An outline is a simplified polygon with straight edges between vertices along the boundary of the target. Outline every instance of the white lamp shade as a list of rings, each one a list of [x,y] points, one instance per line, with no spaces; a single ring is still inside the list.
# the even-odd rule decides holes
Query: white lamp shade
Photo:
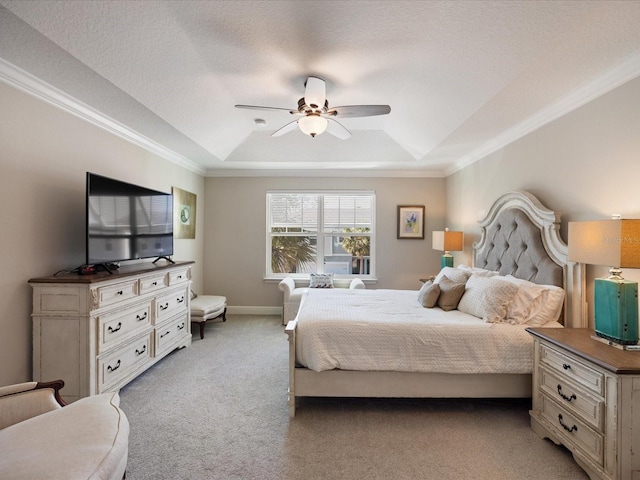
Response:
[[[569,222],[568,237],[568,261],[596,265],[601,265],[619,268],[640,268],[640,220],[613,219],[609,220],[580,222]]]
[[[302,132],[313,137],[317,135],[321,134],[326,130],[328,122],[327,119],[314,114],[311,114],[306,116],[299,119],[298,122],[299,127]]]
[[[434,231],[432,234],[432,247],[434,250],[447,251],[447,252],[454,251],[463,251],[463,232],[459,231],[450,231],[446,230],[444,231]]]

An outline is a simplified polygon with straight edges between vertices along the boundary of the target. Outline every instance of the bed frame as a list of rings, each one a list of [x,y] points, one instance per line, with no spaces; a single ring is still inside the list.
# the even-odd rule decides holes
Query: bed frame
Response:
[[[567,246],[559,235],[560,214],[544,207],[531,193],[514,190],[503,195],[495,201],[486,217],[480,221],[481,240],[473,245],[474,266],[500,271],[502,275],[510,274],[536,283],[562,286],[566,293],[565,304],[560,321],[567,327],[587,327],[583,264],[568,263]],[[455,398],[526,398],[531,396],[532,381],[531,374],[454,374],[380,371],[357,371],[335,370],[316,372],[300,366],[295,362],[297,318],[288,323],[285,329],[289,342],[289,378],[288,401],[290,417],[295,417],[297,397]]]

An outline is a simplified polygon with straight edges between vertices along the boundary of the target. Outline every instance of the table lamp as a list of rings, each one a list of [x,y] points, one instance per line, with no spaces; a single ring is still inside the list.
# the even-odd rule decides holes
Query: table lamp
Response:
[[[449,254],[452,251],[463,251],[463,232],[459,231],[451,231],[447,228],[443,231],[433,231],[432,236],[432,249],[446,252],[441,258],[441,267],[453,267],[453,256]]]
[[[596,335],[611,342],[622,345],[634,345],[638,343],[638,282],[622,279],[621,268],[640,268],[640,220],[621,219],[615,217],[610,220],[579,222],[569,222],[569,237],[568,257],[569,261],[595,265],[605,265],[610,267],[608,278],[596,278],[594,284],[594,323]]]

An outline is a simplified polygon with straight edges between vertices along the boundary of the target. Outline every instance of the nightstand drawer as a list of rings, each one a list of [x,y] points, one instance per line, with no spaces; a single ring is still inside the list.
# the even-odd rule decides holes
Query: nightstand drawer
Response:
[[[546,421],[553,425],[560,436],[566,439],[563,441],[567,446],[572,445],[576,447],[585,454],[593,461],[602,467],[603,463],[603,435],[595,431],[565,408],[542,394],[542,408],[540,413]]]
[[[588,394],[588,391],[569,381],[564,376],[558,375],[550,371],[545,368],[541,368],[539,372],[540,389],[547,395],[558,403],[562,405],[571,413],[579,416],[600,432],[602,432],[604,427],[603,410],[604,412],[604,400]]]
[[[565,354],[546,345],[540,344],[540,357],[542,364],[546,366],[552,371],[556,371],[561,378],[568,378],[591,391],[599,395],[604,395],[604,377],[603,373],[596,371],[573,357]]]

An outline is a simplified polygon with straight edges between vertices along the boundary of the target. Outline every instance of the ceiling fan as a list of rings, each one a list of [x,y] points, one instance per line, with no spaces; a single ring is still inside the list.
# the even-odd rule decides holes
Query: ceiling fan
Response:
[[[236,108],[256,110],[284,110],[299,118],[287,124],[275,131],[271,136],[275,137],[283,135],[298,128],[304,133],[313,137],[321,134],[325,131],[341,139],[348,139],[352,135],[345,127],[335,120],[335,118],[349,118],[382,115],[390,113],[390,105],[355,105],[334,107],[330,108],[326,96],[326,90],[325,81],[318,77],[310,76],[306,79],[304,96],[298,100],[298,109],[291,109],[276,107],[271,107],[247,105],[235,105]]]

